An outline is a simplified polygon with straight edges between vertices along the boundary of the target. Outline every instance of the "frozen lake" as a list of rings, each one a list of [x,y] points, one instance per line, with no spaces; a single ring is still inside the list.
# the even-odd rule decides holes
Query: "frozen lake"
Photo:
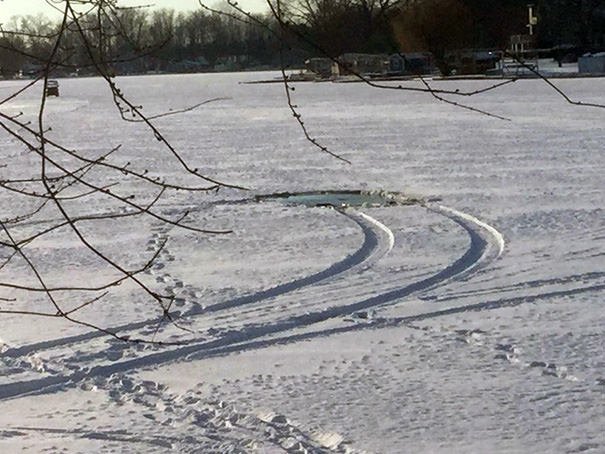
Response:
[[[198,234],[141,217],[82,223],[88,238],[108,255],[128,267],[140,266],[163,240],[167,245],[142,280],[154,290],[175,296],[173,310],[182,329],[167,323],[159,328],[157,340],[186,343],[170,347],[126,344],[61,320],[0,315],[0,451],[5,452],[290,452],[604,452],[605,309],[605,109],[572,106],[540,80],[524,80],[471,97],[448,98],[511,120],[500,120],[439,102],[427,93],[374,89],[358,83],[298,83],[291,95],[311,135],[353,164],[346,164],[318,151],[306,141],[286,104],[283,85],[241,83],[278,76],[272,73],[242,73],[118,78],[118,85],[149,117],[216,100],[184,113],[152,120],[188,163],[210,177],[248,190],[224,189],[214,193],[167,191],[155,209],[173,220],[189,210],[188,225],[234,232],[227,235]],[[60,79],[61,97],[49,99],[45,116],[50,138],[91,158],[118,147],[110,162],[184,184],[192,182],[144,124],[123,122],[101,79]],[[26,246],[50,285],[95,286],[112,273],[75,240],[69,229],[60,229]],[[81,319],[132,337],[153,337],[161,311],[128,281],[80,313]],[[303,206],[254,196],[327,190],[400,193],[415,200],[409,205],[330,207]],[[5,131],[0,132],[0,181],[8,176],[30,177],[38,172],[38,159]],[[557,79],[554,83],[575,100],[605,104],[605,79]],[[2,113],[35,122],[41,92],[35,87],[0,107]],[[37,310],[49,305],[41,296],[1,286],[2,309]],[[120,204],[100,196],[65,202],[72,214],[96,214],[124,210]],[[27,211],[30,203],[24,196],[0,189],[2,220]],[[33,219],[10,228],[17,237],[33,234],[59,215],[48,206]],[[31,282],[31,271],[17,260],[0,269],[0,282]],[[149,188],[125,177],[114,190],[144,201],[154,198]],[[488,86],[490,81],[443,81],[432,83],[438,89],[473,91]],[[105,171],[93,171],[86,177],[103,186],[119,182]],[[1,98],[24,85],[24,81],[1,81]],[[58,294],[61,303],[73,308],[72,294]]]

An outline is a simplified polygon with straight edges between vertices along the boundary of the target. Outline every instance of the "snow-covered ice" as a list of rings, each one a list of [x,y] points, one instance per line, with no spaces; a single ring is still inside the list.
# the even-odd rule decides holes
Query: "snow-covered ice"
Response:
[[[299,83],[292,95],[313,137],[352,162],[351,166],[321,153],[306,141],[288,109],[281,84],[242,84],[277,74],[228,74],[131,77],[117,79],[124,92],[149,115],[181,109],[211,98],[226,98],[182,114],[158,118],[153,122],[193,166],[215,179],[249,188],[248,192],[229,189],[210,194],[174,192],[157,209],[175,219],[189,209],[189,224],[209,229],[234,231],[227,235],[205,235],[168,226],[152,219],[108,220],[87,227],[87,235],[109,256],[136,268],[165,243],[156,263],[143,277],[147,286],[175,296],[173,309],[180,327],[162,323],[156,339],[184,345],[165,346],[125,343],[61,320],[2,315],[0,322],[0,452],[318,452],[605,452],[605,175],[605,109],[571,106],[540,80],[522,80],[473,97],[452,99],[512,120],[500,120],[445,104],[426,94],[377,89],[354,83]],[[51,137],[92,157],[121,144],[112,160],[187,183],[181,171],[144,124],[122,122],[101,79],[62,79],[61,97],[48,102],[46,118]],[[65,228],[27,246],[52,285],[99,285],[113,272],[76,241]],[[79,316],[128,336],[152,338],[162,313],[127,281]],[[287,204],[271,199],[254,200],[256,195],[317,190],[393,191],[418,200],[416,204],[338,209]],[[35,158],[14,139],[2,131],[0,175],[30,175]],[[574,100],[605,104],[605,78],[555,80]],[[2,112],[34,119],[40,93],[34,88],[2,107]],[[2,308],[40,308],[43,298],[1,287]],[[79,213],[102,213],[123,208],[103,197],[69,205]],[[0,270],[0,282],[32,282],[26,267],[17,262]],[[472,92],[490,81],[439,81],[434,87]],[[3,218],[26,210],[6,191],[0,193]],[[143,199],[150,196],[126,178],[118,188]],[[24,84],[21,80],[0,82],[1,97]],[[23,222],[18,234],[35,231],[40,224]],[[100,171],[89,176],[105,184],[113,183]],[[38,219],[57,219],[50,207]],[[71,295],[58,295],[69,305]]]

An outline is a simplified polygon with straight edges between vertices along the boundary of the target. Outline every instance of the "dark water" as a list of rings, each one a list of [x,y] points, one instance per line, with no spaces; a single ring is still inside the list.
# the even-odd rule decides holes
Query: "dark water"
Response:
[[[280,201],[289,205],[302,205],[310,207],[327,206],[340,208],[351,207],[377,207],[412,204],[417,202],[417,200],[408,198],[398,193],[382,191],[378,192],[350,191],[316,191],[318,192],[287,193],[257,196],[257,201],[270,200],[275,200]]]

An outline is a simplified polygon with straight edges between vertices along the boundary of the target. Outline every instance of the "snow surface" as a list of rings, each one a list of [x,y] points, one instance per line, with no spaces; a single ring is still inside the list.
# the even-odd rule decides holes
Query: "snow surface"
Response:
[[[215,179],[248,187],[250,191],[224,190],[211,195],[177,192],[162,201],[161,213],[175,217],[190,209],[189,223],[205,228],[235,230],[231,235],[199,235],[149,220],[108,221],[88,227],[87,234],[109,255],[133,267],[145,262],[163,239],[169,242],[144,282],[174,296],[180,324],[193,332],[163,324],[157,340],[188,342],[183,346],[128,345],[65,322],[4,315],[0,320],[0,452],[378,452],[605,452],[605,430],[605,206],[605,110],[569,105],[540,80],[525,80],[470,98],[453,99],[513,120],[503,121],[444,104],[426,94],[373,89],[362,84],[296,83],[293,96],[312,135],[354,163],[350,166],[318,152],[304,138],[288,111],[281,84],[246,85],[240,82],[276,77],[273,73],[135,77],[119,78],[119,87],[150,115],[183,108],[211,98],[227,98],[186,113],[153,121],[191,164]],[[61,80],[61,97],[49,100],[46,118],[51,137],[93,156],[122,143],[112,159],[159,175],[188,181],[143,124],[121,121],[100,78]],[[112,272],[74,240],[68,230],[60,230],[28,247],[51,284],[94,285]],[[429,202],[407,206],[363,207],[340,210],[285,205],[276,201],[254,202],[253,195],[325,189],[394,190]],[[124,284],[82,314],[82,318],[133,336],[153,336],[160,313],[132,284]],[[34,158],[5,132],[1,132],[2,175],[31,175]],[[605,103],[605,79],[557,79],[554,83],[576,100]],[[1,108],[34,119],[40,94],[36,87]],[[4,308],[42,308],[46,301],[22,292],[0,289]],[[123,209],[107,199],[93,198],[70,206],[80,214]],[[0,282],[33,282],[25,266],[17,262],[0,270]],[[437,88],[475,90],[490,83],[478,81],[435,81]],[[1,192],[2,218],[28,210]],[[118,189],[145,198],[145,189],[125,180]],[[24,84],[19,81],[0,82],[1,97]],[[40,227],[24,222],[16,233],[25,234]],[[39,219],[56,219],[58,214],[49,209]],[[95,181],[112,183],[101,171]]]

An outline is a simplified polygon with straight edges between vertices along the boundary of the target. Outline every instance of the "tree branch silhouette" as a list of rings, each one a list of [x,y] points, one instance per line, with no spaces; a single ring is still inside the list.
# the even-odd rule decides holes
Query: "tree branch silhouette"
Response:
[[[138,255],[147,257],[141,265],[132,267],[124,263],[125,257],[111,257],[96,244],[90,233],[107,222],[121,222],[127,219],[147,219],[165,226],[204,235],[227,234],[230,230],[207,229],[188,222],[189,210],[168,217],[155,208],[172,193],[210,193],[226,188],[245,190],[242,186],[226,183],[203,173],[190,164],[152,121],[169,116],[186,113],[226,98],[211,98],[186,107],[147,116],[117,85],[112,65],[125,60],[111,51],[113,41],[123,39],[139,52],[134,58],[165,45],[166,37],[155,43],[136,43],[128,35],[118,16],[125,10],[116,6],[116,2],[103,0],[63,0],[54,3],[54,7],[61,6],[61,21],[56,30],[46,33],[33,33],[0,29],[0,36],[18,37],[23,40],[23,47],[11,44],[2,47],[14,54],[43,64],[35,78],[0,100],[0,130],[28,152],[23,156],[37,163],[37,171],[29,167],[34,174],[27,176],[17,175],[18,157],[1,166],[0,195],[22,209],[0,218],[0,292],[0,314],[58,318],[102,333],[124,341],[167,344],[155,339],[160,326],[167,323],[185,331],[170,311],[175,297],[151,286],[140,277],[150,270],[165,249],[166,239],[154,246],[152,252],[138,251]],[[53,72],[60,68],[75,69],[78,65],[69,62],[77,48],[85,53],[90,66],[105,82],[122,121],[143,123],[168,153],[166,157],[180,167],[180,175],[170,178],[154,176],[147,170],[141,171],[114,158],[123,152],[121,144],[92,156],[51,136],[51,128],[47,123],[48,88]],[[140,339],[122,335],[77,315],[112,297],[112,291],[126,282],[131,282],[142,296],[157,305],[159,315],[156,333],[151,339]],[[114,272],[101,277],[102,282],[91,285],[74,283],[50,284],[48,266],[42,266],[37,249],[32,247],[56,231],[67,235]],[[16,98],[38,87],[41,91],[35,121],[26,120],[21,113],[15,114],[5,111]],[[82,203],[84,199],[113,201],[121,208],[89,213],[80,212],[72,202]],[[43,295],[51,310],[28,310],[27,295]],[[21,278],[32,277],[34,284],[15,279],[8,269],[17,260],[27,265]],[[144,196],[136,199],[133,193],[121,191],[121,183],[126,178],[137,186]],[[40,52],[30,52],[27,48],[28,41],[42,43]],[[203,183],[198,185],[183,184],[179,180],[191,177]],[[136,168],[145,168],[144,164],[138,161]]]

